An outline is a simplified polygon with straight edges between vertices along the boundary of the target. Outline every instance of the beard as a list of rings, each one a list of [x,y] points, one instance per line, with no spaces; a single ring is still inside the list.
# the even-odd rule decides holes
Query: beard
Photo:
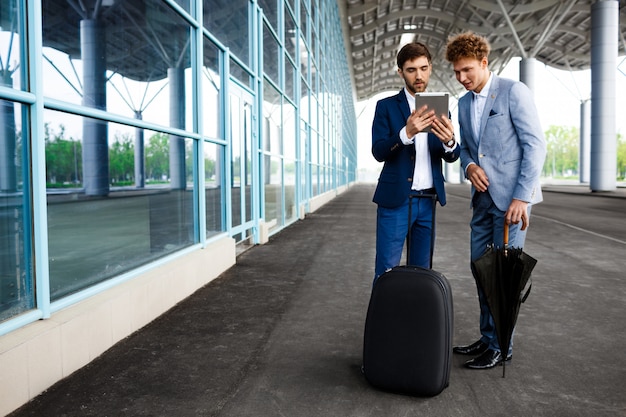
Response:
[[[407,89],[411,94],[415,95],[416,93],[420,93],[425,91],[427,86],[427,83],[422,80],[415,80],[417,81],[412,84],[408,84],[410,83],[405,82]]]

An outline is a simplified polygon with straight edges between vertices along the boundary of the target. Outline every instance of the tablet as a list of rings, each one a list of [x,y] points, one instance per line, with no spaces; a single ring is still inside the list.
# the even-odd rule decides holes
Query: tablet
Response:
[[[439,119],[443,115],[449,118],[449,97],[448,93],[440,92],[427,92],[423,93],[415,93],[415,109],[418,109],[424,105],[427,105],[429,110],[431,109],[435,110],[435,114]],[[431,131],[430,126],[424,131],[429,132]]]

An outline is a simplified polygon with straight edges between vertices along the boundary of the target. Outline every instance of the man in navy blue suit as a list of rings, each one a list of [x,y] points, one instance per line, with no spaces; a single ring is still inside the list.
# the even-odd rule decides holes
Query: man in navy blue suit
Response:
[[[398,73],[406,85],[398,94],[381,100],[377,103],[372,130],[372,153],[376,160],[384,163],[373,198],[378,207],[377,214],[375,280],[386,271],[400,264],[403,248],[408,232],[409,194],[433,194],[442,206],[446,204],[442,161],[453,162],[459,158],[460,150],[454,135],[454,127],[447,115],[437,115],[425,106],[415,110],[415,94],[426,90],[432,70],[431,54],[425,45],[416,42],[405,45],[397,55]],[[430,198],[413,198],[412,205],[410,255],[409,264],[430,268],[431,240],[435,232],[432,227],[434,205]],[[424,132],[430,126],[431,133]]]

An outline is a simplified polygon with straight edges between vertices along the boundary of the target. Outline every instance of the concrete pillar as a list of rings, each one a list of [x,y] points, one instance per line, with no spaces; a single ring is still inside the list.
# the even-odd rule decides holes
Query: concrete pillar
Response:
[[[589,99],[581,101],[580,110],[580,131],[579,154],[579,181],[582,183],[589,183],[590,177],[590,154],[591,132],[591,126],[590,111],[591,103]]]
[[[185,95],[184,72],[183,68],[170,68],[168,71],[169,89],[170,123],[171,127],[184,129],[185,125]],[[185,157],[185,139],[175,135],[170,135],[170,183],[172,189],[186,189]]]
[[[16,132],[14,102],[7,100],[0,100],[0,191],[5,192],[13,192],[17,190],[16,155]],[[0,71],[1,76],[0,85],[13,87],[12,74],[9,70]]]
[[[138,188],[145,188],[145,158],[144,135],[144,129],[137,127],[135,131],[134,164],[135,182],[135,186]],[[138,120],[142,120],[142,115],[141,111],[135,111],[135,118]]]
[[[616,177],[617,163],[616,152],[617,148],[616,135],[616,87],[615,72],[617,60],[619,32],[618,27],[618,1],[597,1],[591,5],[591,140],[590,171],[590,187],[592,191],[612,191],[616,189]]]
[[[83,65],[83,105],[102,110],[106,110],[106,68],[105,33],[101,24],[96,20],[82,20],[80,24],[81,40],[81,58]],[[108,126],[107,122],[85,117],[83,121],[83,145],[82,149],[83,167],[83,184],[86,195],[107,195],[109,191]]]
[[[536,58],[523,58],[520,62],[520,81],[527,85],[532,92],[535,93],[535,78]]]

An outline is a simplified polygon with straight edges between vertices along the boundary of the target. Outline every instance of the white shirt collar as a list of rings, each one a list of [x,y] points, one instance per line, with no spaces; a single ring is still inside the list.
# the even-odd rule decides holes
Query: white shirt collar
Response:
[[[493,79],[492,72],[491,73],[490,71],[488,80],[484,87],[482,88],[480,93],[475,93],[473,90],[472,93],[476,96],[478,96],[483,98],[487,98],[489,93],[490,88]]]
[[[414,110],[415,102],[415,96],[409,92],[407,88],[405,87],[404,86],[404,91],[411,110]]]

